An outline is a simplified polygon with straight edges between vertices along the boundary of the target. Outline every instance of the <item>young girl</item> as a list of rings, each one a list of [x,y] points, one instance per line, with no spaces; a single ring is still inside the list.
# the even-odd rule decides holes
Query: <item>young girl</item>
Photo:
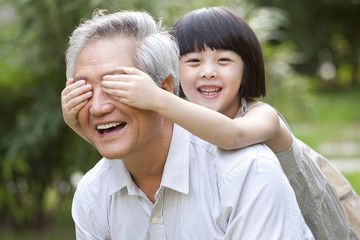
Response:
[[[203,139],[224,149],[242,148],[257,143],[264,143],[276,154],[282,167],[294,190],[304,218],[316,239],[357,239],[342,208],[337,194],[334,188],[321,172],[319,167],[328,169],[347,185],[346,193],[338,191],[340,198],[356,202],[356,196],[348,182],[321,156],[293,136],[285,121],[277,111],[267,104],[252,99],[266,95],[263,57],[261,47],[254,33],[243,19],[224,8],[214,7],[195,10],[182,18],[174,25],[173,32],[179,45],[180,57],[179,71],[182,89],[190,102],[182,99],[157,87],[148,75],[135,68],[122,68],[122,74],[104,76],[102,84],[104,91],[123,103],[139,108],[156,111]],[[74,82],[71,78],[62,94],[62,103],[65,122],[78,133],[82,135],[76,119],[77,113],[91,96],[91,86],[82,81]],[[355,210],[356,205],[348,214],[349,222],[356,224]],[[351,225],[355,231],[359,225]],[[347,208],[350,204],[344,204]]]

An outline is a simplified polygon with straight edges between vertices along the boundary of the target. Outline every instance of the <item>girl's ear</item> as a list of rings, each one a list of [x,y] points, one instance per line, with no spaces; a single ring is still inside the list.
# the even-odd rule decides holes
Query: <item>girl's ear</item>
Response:
[[[173,77],[172,75],[168,75],[161,83],[159,87],[169,92],[173,93],[174,88],[173,81]]]

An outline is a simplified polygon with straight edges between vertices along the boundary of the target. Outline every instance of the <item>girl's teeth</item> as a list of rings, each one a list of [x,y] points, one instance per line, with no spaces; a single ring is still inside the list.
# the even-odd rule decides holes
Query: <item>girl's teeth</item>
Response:
[[[215,94],[221,90],[219,89],[205,90],[201,90],[200,88],[200,92],[205,95],[211,95]]]

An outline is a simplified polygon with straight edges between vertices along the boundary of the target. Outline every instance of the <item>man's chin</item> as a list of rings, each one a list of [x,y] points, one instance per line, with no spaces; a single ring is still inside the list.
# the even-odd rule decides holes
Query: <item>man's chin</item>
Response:
[[[121,156],[120,155],[115,153],[103,152],[99,151],[100,155],[105,158],[109,160],[114,160],[121,159]]]
[[[106,158],[107,159],[120,159],[124,155],[120,148],[118,143],[112,142],[107,142],[95,141],[94,140],[93,145],[102,157]]]

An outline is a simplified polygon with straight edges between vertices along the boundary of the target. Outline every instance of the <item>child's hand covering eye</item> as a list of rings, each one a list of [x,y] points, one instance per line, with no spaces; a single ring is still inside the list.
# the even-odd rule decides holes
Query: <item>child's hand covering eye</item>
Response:
[[[148,110],[154,110],[156,107],[156,101],[154,101],[158,93],[161,89],[156,85],[151,77],[137,68],[124,67],[123,70],[124,74],[112,75],[108,75],[104,76],[102,83],[103,89],[106,93],[110,95],[115,99],[120,102],[137,108]]]

